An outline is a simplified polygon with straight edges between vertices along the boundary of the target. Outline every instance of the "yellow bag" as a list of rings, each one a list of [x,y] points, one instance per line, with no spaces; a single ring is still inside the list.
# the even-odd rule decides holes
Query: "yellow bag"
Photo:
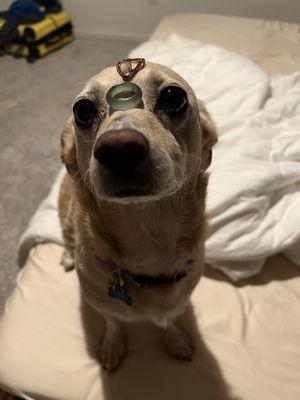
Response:
[[[71,33],[60,34],[57,36],[53,36],[48,40],[42,40],[35,42],[31,44],[16,44],[12,43],[4,46],[6,52],[15,56],[16,57],[25,57],[29,62],[33,62],[40,58],[61,47],[69,43],[74,40],[74,35],[70,32]]]
[[[19,37],[17,41],[8,44],[4,46],[4,51],[17,57],[26,57],[28,61],[32,62],[38,59],[70,42],[74,39],[72,24],[69,15],[63,11],[61,12],[46,15],[45,19],[39,22],[32,24],[22,24],[18,26]],[[0,18],[0,29],[6,20]]]
[[[30,42],[36,41],[46,36],[52,32],[71,22],[69,15],[64,11],[54,14],[47,14],[45,18],[41,21],[33,24],[19,24],[18,29],[19,37],[25,41],[29,43]],[[6,19],[0,19],[0,29],[4,24]]]

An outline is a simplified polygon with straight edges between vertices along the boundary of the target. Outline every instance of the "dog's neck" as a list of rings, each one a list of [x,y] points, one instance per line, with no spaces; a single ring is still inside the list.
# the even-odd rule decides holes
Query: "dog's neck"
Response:
[[[105,253],[115,255],[114,261],[125,265],[138,263],[148,257],[149,264],[159,262],[160,258],[166,259],[174,257],[182,250],[188,251],[195,248],[202,237],[205,224],[204,212],[207,178],[204,173],[194,185],[186,184],[179,191],[168,197],[159,200],[133,204],[123,204],[101,200],[95,201],[93,197],[82,196],[81,206],[84,213],[87,239],[92,241],[94,250],[99,257],[105,257]]]

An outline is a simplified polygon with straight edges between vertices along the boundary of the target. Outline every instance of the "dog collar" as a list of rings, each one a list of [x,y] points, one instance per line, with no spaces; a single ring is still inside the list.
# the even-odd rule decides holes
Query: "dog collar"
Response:
[[[122,301],[129,306],[133,306],[133,297],[126,289],[127,284],[128,280],[132,280],[134,284],[142,288],[160,288],[169,286],[179,282],[186,277],[187,273],[183,271],[178,272],[172,275],[166,275],[162,274],[155,276],[151,276],[143,274],[134,274],[130,273],[127,269],[122,269],[115,264],[114,263],[112,268],[117,278],[117,282],[108,285],[108,295],[113,298],[118,299]]]

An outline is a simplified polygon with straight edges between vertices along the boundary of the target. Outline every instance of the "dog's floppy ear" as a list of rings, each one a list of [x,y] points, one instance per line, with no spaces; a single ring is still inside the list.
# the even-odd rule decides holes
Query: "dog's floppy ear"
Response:
[[[78,166],[76,152],[76,148],[74,128],[72,122],[72,118],[69,118],[66,123],[63,129],[61,136],[61,157],[62,161],[66,166],[67,170],[70,175],[75,175],[78,171]]]
[[[209,113],[202,102],[198,100],[198,109],[199,107],[200,120],[203,132],[203,136],[202,159],[203,157],[202,169],[205,170],[208,168],[211,163],[212,157],[212,147],[216,144],[218,140],[216,127]]]

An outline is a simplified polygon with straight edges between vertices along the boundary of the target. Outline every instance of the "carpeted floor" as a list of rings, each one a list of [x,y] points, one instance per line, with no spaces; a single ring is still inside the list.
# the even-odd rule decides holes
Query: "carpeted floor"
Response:
[[[18,270],[16,262],[18,240],[35,209],[47,193],[55,176],[61,165],[59,155],[59,134],[64,122],[69,114],[72,101],[86,80],[106,66],[113,65],[118,59],[122,58],[139,43],[126,40],[113,40],[94,38],[77,38],[75,42],[39,61],[34,64],[29,64],[24,60],[17,60],[7,56],[0,58],[0,245],[0,314],[3,308],[4,302],[13,287]]]

